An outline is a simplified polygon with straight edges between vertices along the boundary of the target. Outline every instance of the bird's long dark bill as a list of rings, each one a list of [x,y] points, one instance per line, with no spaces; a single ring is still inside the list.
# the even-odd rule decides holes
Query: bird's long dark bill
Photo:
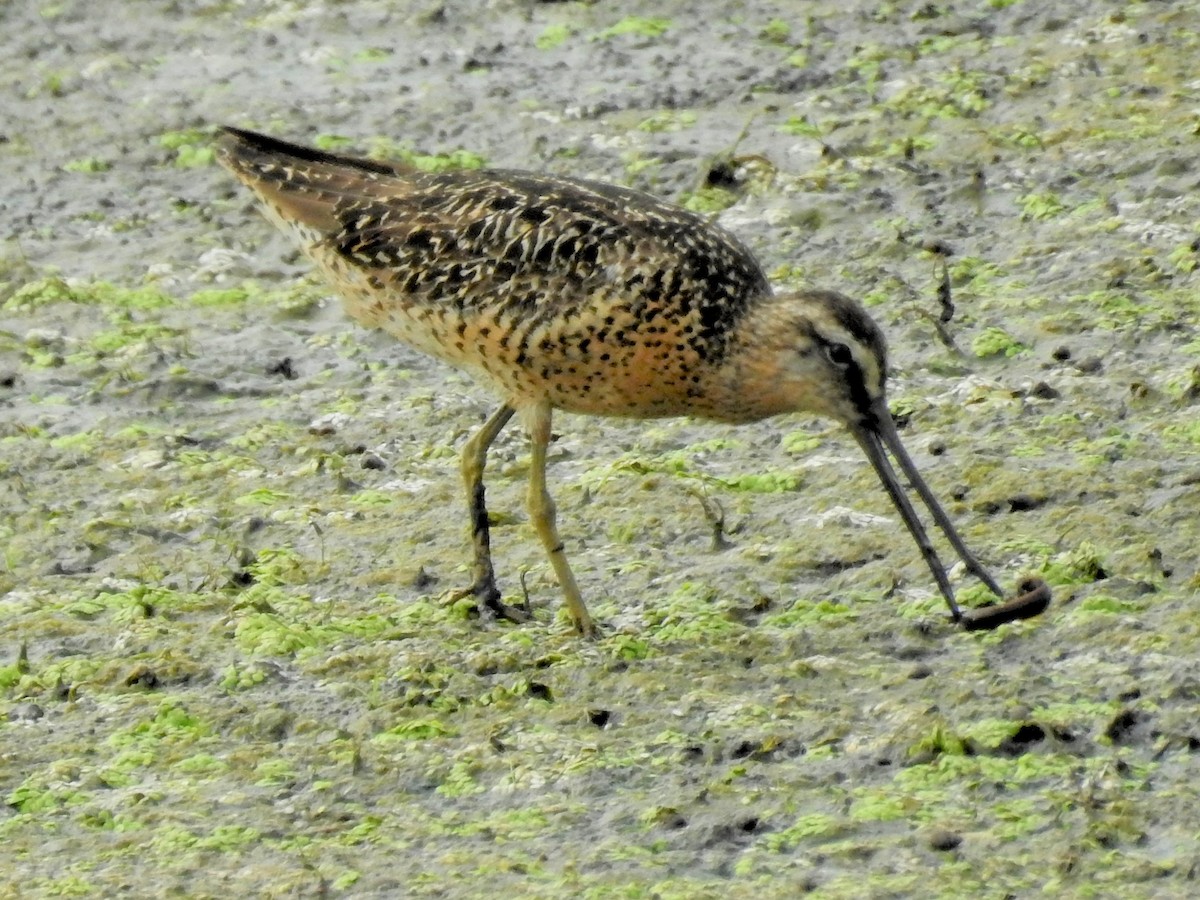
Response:
[[[872,425],[864,423],[853,429],[856,438],[875,470],[888,494],[918,546],[956,621],[962,618],[946,570],[931,543],[928,535],[887,456],[890,452],[959,557],[970,571],[1000,598],[1004,595],[998,585],[968,549],[904,448],[886,404],[880,402],[875,406]]]

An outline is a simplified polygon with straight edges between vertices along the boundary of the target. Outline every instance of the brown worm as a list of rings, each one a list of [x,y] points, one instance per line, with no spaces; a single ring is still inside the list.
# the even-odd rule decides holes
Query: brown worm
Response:
[[[1049,605],[1051,598],[1051,589],[1043,579],[1028,576],[1018,584],[1018,594],[1015,598],[999,604],[964,611],[960,621],[961,626],[967,631],[990,630],[1009,622],[1033,617],[1043,612]]]

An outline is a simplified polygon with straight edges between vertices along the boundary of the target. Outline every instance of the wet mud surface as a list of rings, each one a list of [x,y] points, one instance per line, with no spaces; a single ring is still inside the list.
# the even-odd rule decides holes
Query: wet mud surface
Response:
[[[0,548],[0,892],[17,896],[523,896],[527,897],[1059,896],[1187,897],[1196,894],[1200,468],[1197,4],[1021,2],[780,4],[494,3],[148,3],[0,5]],[[1055,593],[1043,615],[974,634],[951,627],[920,557],[851,437],[800,415],[737,428],[695,421],[619,422],[558,415],[549,471],[568,554],[605,636],[593,644],[574,639],[523,503],[528,450],[518,427],[502,434],[488,466],[494,554],[507,600],[530,599],[534,623],[484,623],[442,598],[471,574],[456,450],[498,402],[464,376],[348,322],[303,261],[210,157],[215,123],[431,166],[488,164],[605,178],[708,211],[746,241],[780,285],[818,284],[859,297],[888,332],[893,360],[892,405],[908,448],[974,549],[1007,588],[1036,575]],[[962,578],[963,605],[983,604],[987,591]]]

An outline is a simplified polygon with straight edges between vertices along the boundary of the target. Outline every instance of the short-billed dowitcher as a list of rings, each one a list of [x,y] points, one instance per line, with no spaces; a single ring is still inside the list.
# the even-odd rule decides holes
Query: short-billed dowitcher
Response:
[[[503,404],[466,443],[462,455],[474,548],[473,592],[483,611],[520,620],[526,616],[502,603],[492,566],[483,477],[488,448],[516,412],[532,437],[528,506],[577,630],[591,635],[595,628],[567,560],[545,478],[552,410],[636,418],[689,415],[739,424],[797,410],[831,417],[845,424],[858,441],[915,540],[956,622],[963,619],[947,574],[886,453],[890,452],[967,569],[999,596],[1002,590],[966,546],[904,449],[886,403],[887,351],[882,331],[856,302],[828,289],[774,292],[755,258],[735,237],[700,216],[637,191],[588,180],[505,170],[425,173],[397,164],[331,154],[228,127],[218,141],[218,160],[255,193],[269,219],[294,237],[335,285],[351,317],[470,372],[501,395]]]

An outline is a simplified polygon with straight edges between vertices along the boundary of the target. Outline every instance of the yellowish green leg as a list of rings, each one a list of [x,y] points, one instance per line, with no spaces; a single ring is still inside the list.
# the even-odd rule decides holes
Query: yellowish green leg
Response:
[[[474,560],[473,583],[469,590],[458,592],[456,597],[474,594],[481,614],[517,621],[528,621],[530,614],[501,603],[501,594],[496,585],[490,550],[490,536],[483,478],[488,450],[498,435],[514,414],[514,408],[505,404],[467,441],[462,450],[461,469],[467,492]]]
[[[564,595],[568,611],[578,632],[587,637],[596,637],[597,630],[583,600],[568,562],[556,526],[555,505],[546,485],[546,457],[551,434],[552,407],[545,401],[522,409],[522,417],[531,439],[531,462],[528,495],[528,510],[537,533],[546,550]]]

